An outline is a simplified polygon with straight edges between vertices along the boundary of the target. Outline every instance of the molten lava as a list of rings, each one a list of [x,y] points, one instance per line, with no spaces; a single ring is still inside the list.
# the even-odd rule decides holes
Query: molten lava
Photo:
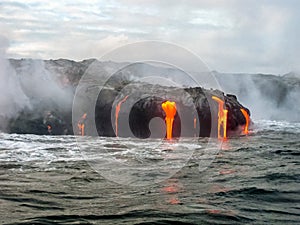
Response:
[[[85,134],[85,122],[87,115],[85,112],[78,122],[77,127],[78,125],[79,135],[84,136]]]
[[[244,117],[245,117],[246,123],[244,127],[243,133],[246,134],[250,133],[249,132],[249,130],[248,130],[250,118],[248,113],[245,109],[241,108],[243,109],[240,109]]]
[[[51,134],[52,132],[52,127],[49,125],[47,125],[48,133]]]
[[[195,116],[193,121],[194,123],[194,133],[195,131],[194,136],[195,137],[196,137],[196,133],[197,121],[197,120]]]
[[[223,119],[222,119],[223,121],[223,138],[226,139],[227,137],[227,122],[228,114],[228,110],[224,109],[226,110],[223,110],[223,117],[222,115]]]
[[[223,138],[226,139],[227,137],[227,118],[228,110],[224,109],[224,101],[219,98],[215,96],[211,96],[213,97],[211,98],[217,102],[218,102],[219,107],[218,112],[218,138],[220,138],[222,137],[221,132],[221,125],[223,129]]]
[[[115,130],[117,138],[118,136],[118,120],[119,114],[121,107],[122,103],[123,103],[127,100],[128,96],[128,95],[118,103],[116,107],[115,114]]]
[[[168,140],[172,138],[172,133],[173,127],[174,117],[176,114],[176,103],[174,102],[167,101],[163,103],[162,104],[162,108],[166,114],[165,121],[166,121],[167,133],[167,138]]]

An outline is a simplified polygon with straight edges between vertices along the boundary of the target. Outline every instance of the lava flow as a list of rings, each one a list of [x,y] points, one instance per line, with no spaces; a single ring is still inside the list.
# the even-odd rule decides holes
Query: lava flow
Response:
[[[48,133],[51,134],[52,132],[52,127],[49,125],[47,125]]]
[[[87,115],[85,112],[78,122],[77,126],[78,126],[79,131],[79,135],[84,136],[85,134],[85,123],[84,125]]]
[[[246,123],[244,127],[243,133],[246,134],[250,133],[249,132],[248,128],[249,126],[249,122],[250,120],[249,115],[247,111],[244,109],[242,108],[240,109],[244,117],[245,117]]]
[[[165,111],[166,115],[165,119],[166,123],[167,131],[167,138],[169,141],[172,137],[172,133],[173,127],[174,117],[176,114],[176,104],[175,102],[165,101],[167,102],[162,103],[162,109]]]
[[[116,137],[118,137],[118,118],[122,103],[123,103],[127,100],[128,96],[128,95],[118,103],[116,107],[115,114],[115,129]]]
[[[218,102],[219,107],[218,112],[218,138],[222,138],[220,137],[222,136],[220,132],[221,130],[221,125],[223,129],[223,138],[226,139],[227,137],[227,118],[228,110],[224,109],[224,101],[219,98],[215,96],[211,96],[213,97],[211,98],[217,102]]]
[[[195,116],[193,121],[194,123],[194,128],[195,134],[194,132],[194,137],[196,137],[196,133],[197,121],[196,117]]]

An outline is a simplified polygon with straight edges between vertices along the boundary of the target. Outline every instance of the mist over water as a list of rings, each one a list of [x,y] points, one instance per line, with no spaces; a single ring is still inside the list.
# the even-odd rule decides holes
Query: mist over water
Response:
[[[63,111],[70,110],[73,98],[73,93],[71,88],[68,83],[64,86],[64,82],[68,82],[68,80],[65,81],[60,78],[60,74],[58,74],[54,71],[48,68],[43,60],[35,60],[28,59],[20,61],[18,66],[20,70],[16,69],[20,79],[21,85],[25,95],[30,99],[31,104],[35,106],[35,107],[51,105],[51,106],[60,108]]]
[[[29,99],[23,91],[19,78],[7,59],[5,54],[8,46],[8,40],[5,38],[0,36],[0,110],[0,124],[1,122],[0,128],[4,129],[6,125],[7,118],[11,118],[17,115],[20,111],[26,107],[30,107]]]
[[[16,118],[23,111],[31,111],[33,110],[40,114],[39,108],[43,108],[48,105],[53,107],[57,107],[63,110],[70,110],[73,98],[73,93],[71,89],[63,86],[58,74],[46,68],[45,62],[42,60],[24,59],[18,60],[8,60],[6,56],[6,51],[8,47],[8,40],[3,37],[0,37],[0,101],[0,129],[5,130],[9,119]]]
[[[280,76],[257,74],[228,74],[216,73],[217,78],[223,91],[227,93],[235,94],[241,103],[250,109],[252,119],[257,120],[261,119],[274,120],[296,121],[300,121],[300,76],[296,74],[292,73]]]

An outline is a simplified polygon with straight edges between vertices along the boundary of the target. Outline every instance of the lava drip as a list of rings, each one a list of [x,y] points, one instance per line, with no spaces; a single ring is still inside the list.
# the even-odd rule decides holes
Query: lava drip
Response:
[[[87,115],[85,112],[78,122],[77,127],[78,125],[79,135],[84,136],[85,134],[85,121],[87,117]]]
[[[175,102],[167,101],[163,103],[162,104],[162,108],[164,111],[166,115],[165,119],[167,130],[167,138],[169,141],[172,137],[172,133],[173,129],[174,116],[176,115],[176,104]]]
[[[221,125],[223,129],[223,138],[226,139],[227,137],[227,118],[228,110],[226,109],[224,109],[224,101],[219,98],[215,96],[211,96],[213,97],[211,98],[217,102],[218,102],[219,109],[218,110],[218,138],[222,138],[221,131]]]
[[[122,103],[123,103],[127,100],[128,96],[128,95],[125,97],[117,104],[115,112],[115,129],[116,137],[118,137],[118,120],[119,114],[121,107]]]
[[[248,112],[244,109],[242,108],[240,109],[244,117],[245,117],[246,123],[244,127],[243,133],[246,134],[250,133],[249,132],[248,127],[249,129],[249,125],[250,119]]]
[[[196,133],[197,123],[197,119],[195,116],[193,121],[194,123],[194,133],[195,131],[194,136],[195,137],[196,137]]]
[[[51,125],[47,125],[47,129],[49,134],[53,133],[52,132],[52,128]]]

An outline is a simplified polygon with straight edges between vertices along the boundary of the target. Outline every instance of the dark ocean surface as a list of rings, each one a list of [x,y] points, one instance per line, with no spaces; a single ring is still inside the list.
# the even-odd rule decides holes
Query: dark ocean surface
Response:
[[[208,138],[190,138],[169,142],[157,139],[145,140],[106,138],[93,138],[85,137],[77,139],[71,136],[43,136],[10,134],[0,133],[0,224],[281,224],[300,224],[300,123],[294,123],[270,121],[255,121],[255,126],[250,135],[237,138],[231,138],[221,144],[214,141],[216,148],[207,147]]]

